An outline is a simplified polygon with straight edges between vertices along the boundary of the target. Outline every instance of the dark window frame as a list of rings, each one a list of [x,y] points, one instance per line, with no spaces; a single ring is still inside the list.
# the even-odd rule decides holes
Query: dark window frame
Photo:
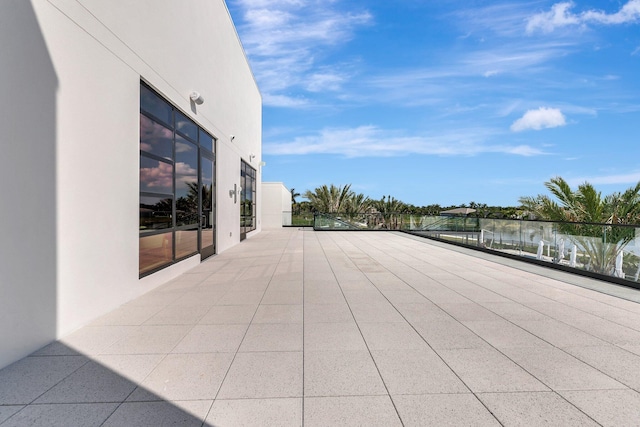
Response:
[[[199,221],[193,224],[178,225],[176,212],[177,200],[177,180],[180,176],[176,169],[177,165],[176,146],[177,138],[183,138],[190,143],[195,145],[196,151],[197,188],[200,189],[200,160],[201,154],[215,161],[215,151],[217,138],[200,126],[186,114],[175,106],[150,86],[141,80],[140,85],[140,106],[139,111],[140,115],[158,123],[172,132],[171,138],[172,150],[171,159],[144,150],[140,147],[140,159],[147,159],[164,163],[171,166],[172,184],[171,193],[149,191],[149,187],[143,190],[141,182],[139,186],[140,202],[139,225],[139,241],[146,238],[162,235],[171,235],[170,257],[163,263],[151,263],[152,268],[145,268],[139,258],[139,278],[145,277],[194,255],[200,253],[200,235],[196,240],[196,249],[185,254],[177,255],[177,238],[178,232],[183,231],[199,230]],[[169,227],[148,230],[142,228],[142,201],[144,197],[171,199],[171,221]],[[145,109],[142,100],[143,92],[150,93],[156,97],[154,101],[163,103],[165,109],[171,108],[171,124],[158,117],[152,112]],[[195,139],[176,128],[176,117],[183,117],[195,126]],[[198,219],[202,215],[200,197],[198,193],[197,210]],[[205,145],[200,145],[200,138],[206,138]],[[142,245],[140,245],[138,257],[142,257]],[[216,195],[214,191],[212,204],[216,204]],[[212,179],[213,190],[215,188],[215,175]],[[164,245],[160,250],[165,251]]]

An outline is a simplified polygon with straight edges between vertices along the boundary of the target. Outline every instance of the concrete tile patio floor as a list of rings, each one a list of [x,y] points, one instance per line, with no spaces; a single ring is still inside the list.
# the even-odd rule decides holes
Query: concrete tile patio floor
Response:
[[[0,426],[44,425],[81,426],[202,425],[227,426],[468,425],[640,425],[640,304],[575,285],[615,290],[616,286],[391,232],[317,232],[295,228],[263,232],[83,328],[0,371]],[[628,298],[638,298],[638,292],[620,289]]]

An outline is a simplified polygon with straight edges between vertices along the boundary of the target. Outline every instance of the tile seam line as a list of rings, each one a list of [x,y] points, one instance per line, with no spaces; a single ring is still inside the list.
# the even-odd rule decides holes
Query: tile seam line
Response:
[[[472,300],[468,297],[440,282],[434,279],[437,282],[442,286],[466,299],[472,303],[477,304],[481,307],[487,310],[516,327],[532,335],[572,357],[587,365],[618,382],[622,382],[614,378],[587,362],[582,360],[554,344],[517,324],[492,310]],[[529,309],[550,319],[577,330],[596,339],[600,340],[625,352],[632,355],[636,354],[612,342],[600,337],[593,335],[589,332],[572,325],[564,321],[552,317],[531,307],[525,306]],[[432,301],[420,292],[407,283],[400,277],[394,275],[400,280],[451,316],[456,321],[476,335],[476,333],[463,323],[450,314],[439,305]],[[495,291],[492,292],[499,296],[517,304],[525,305],[509,297],[502,295]],[[635,329],[613,322],[607,319],[596,316],[599,319],[605,320],[630,330],[635,331]],[[484,286],[467,280],[461,277],[461,279],[473,284],[483,289],[492,291]],[[550,300],[558,303],[573,308],[586,314],[592,314],[587,312],[554,300]],[[407,267],[423,275],[423,273],[411,266],[407,265]],[[398,261],[403,262],[399,257],[393,257]],[[623,384],[631,388],[633,388],[624,383]],[[535,295],[540,295],[533,293]]]
[[[483,402],[463,379],[459,375],[427,341],[415,328],[387,297],[370,279],[368,275],[360,269],[360,268],[347,253],[343,251],[343,253],[350,261],[363,275],[372,286],[375,287],[378,292],[404,320],[420,338],[434,353],[440,360],[474,397],[491,415],[501,426],[505,426],[497,417],[491,409]],[[408,284],[394,273],[386,267],[384,269],[413,289],[413,287]],[[374,258],[370,257],[362,248],[352,244],[360,253],[365,254],[377,262],[379,262]],[[383,378],[372,355],[371,356],[381,377]],[[395,408],[395,403],[390,393],[388,394],[393,403]],[[358,322],[356,321],[361,334],[362,334]],[[366,244],[360,239],[361,244]],[[366,340],[362,337],[366,345]],[[400,417],[399,412],[398,415]]]
[[[450,314],[445,310],[425,296],[423,295],[426,299],[451,316],[453,319],[471,332],[500,354],[509,360],[525,372],[549,389],[547,392],[551,392],[553,393],[590,419],[599,424],[591,416],[569,401],[563,396],[545,382],[529,371],[529,370],[522,366],[502,351],[487,341]],[[389,301],[385,295],[379,289],[376,285],[372,283],[389,303],[405,320],[411,327],[443,362],[470,391],[474,396],[494,417],[501,425],[504,425],[493,412],[466,383],[451,367],[442,357],[439,352],[430,345],[415,328],[412,323],[407,320],[391,301]],[[621,384],[621,382],[614,378],[602,372],[598,369],[568,353],[564,353],[591,367],[602,374]],[[408,286],[415,290],[411,285],[407,283],[386,267],[384,268]],[[557,347],[545,340],[543,341],[557,349]],[[358,247],[361,252],[366,254],[362,248]],[[365,244],[363,240],[359,238],[361,244]],[[542,340],[542,338],[538,337],[530,332],[534,336]],[[410,266],[406,266],[412,269],[414,268]],[[397,258],[393,257],[397,260],[402,261]],[[453,290],[451,291],[458,293],[457,291]],[[362,273],[368,277],[364,272]],[[502,318],[503,317],[496,314],[497,315]],[[512,323],[506,319],[509,323]],[[559,350],[564,351],[558,348]]]
[[[265,288],[258,304],[255,309],[250,322],[248,323],[242,338],[239,343],[228,366],[217,390],[207,412],[203,418],[201,425],[201,427],[205,427],[208,423],[206,421],[210,414],[221,390],[235,361],[241,347],[252,324],[258,310],[275,274],[277,267],[272,271],[268,284]],[[280,263],[286,250],[286,245],[284,245],[280,254],[278,264]]]
[[[531,265],[522,262],[501,257],[495,254],[482,252],[478,252],[476,258],[514,269],[522,272],[540,276],[561,282],[571,286],[592,291],[615,298],[637,304],[640,304],[640,300],[631,299],[624,296],[585,286],[569,281],[570,277],[577,279],[582,277],[571,273],[562,271],[552,271],[543,266]],[[454,247],[443,242],[426,239],[406,233],[399,233],[393,232],[393,234],[404,237],[410,240],[427,243],[435,247],[445,249],[460,254],[474,256],[468,253],[473,249],[461,247]],[[619,289],[628,293],[640,294],[640,290],[626,287],[613,283],[603,282],[612,289]],[[546,274],[539,272],[533,272],[527,268],[532,268],[541,267]],[[584,277],[583,279],[600,283],[598,279]],[[563,277],[562,278],[554,277],[553,273]],[[514,261],[513,265],[507,261]],[[480,253],[485,256],[479,256]],[[606,303],[602,304],[611,305]],[[616,308],[620,307],[612,306]],[[622,309],[628,311],[630,310]]]
[[[343,287],[341,286],[332,264],[324,249],[324,246],[321,245],[325,257],[329,263],[332,273],[340,289],[343,298],[349,309],[351,315],[357,328],[361,338],[365,345],[368,353],[374,365],[380,379],[386,391],[386,395],[391,402],[397,417],[403,427],[405,426],[405,423],[394,400],[382,375],[370,348],[362,332],[360,325],[354,315],[351,305],[345,295]],[[345,256],[346,255],[340,246],[336,244]],[[331,240],[335,245],[335,241],[331,235]],[[352,262],[351,257],[347,258]]]

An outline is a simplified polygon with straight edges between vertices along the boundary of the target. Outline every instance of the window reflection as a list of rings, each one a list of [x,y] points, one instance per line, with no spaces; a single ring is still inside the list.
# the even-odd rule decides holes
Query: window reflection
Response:
[[[172,159],[173,141],[173,131],[170,129],[163,126],[157,122],[147,117],[143,114],[140,114],[140,150],[168,159]]]
[[[176,225],[198,224],[198,183],[197,164],[198,160],[197,147],[180,136],[176,136]]]
[[[211,136],[201,129],[200,128],[199,137],[199,145],[204,148],[212,152],[214,151],[213,143],[214,139]]]
[[[249,164],[244,161],[241,161],[241,185],[243,189],[241,195],[241,225],[243,233],[245,233],[256,229],[255,203],[256,185],[256,171]]]
[[[172,213],[173,199],[151,196],[140,196],[140,233],[142,234],[152,232],[161,229],[172,228]]]
[[[169,163],[142,156],[140,158],[140,191],[146,192],[161,193],[169,194],[173,193],[173,165]]]
[[[163,122],[168,125],[172,124],[172,106],[158,96],[149,89],[143,85],[140,85],[140,102],[141,110],[149,113]]]
[[[150,236],[144,236],[139,238],[139,265],[140,273],[144,273],[163,266],[172,262],[172,249],[173,245],[172,240],[172,232],[168,233],[158,234]]]
[[[197,243],[198,231],[197,227],[188,229],[176,231],[176,258],[181,258],[192,254],[197,252],[198,248]]]
[[[197,125],[180,112],[176,111],[175,114],[175,127],[178,132],[194,141],[197,141],[198,135],[198,129]]]

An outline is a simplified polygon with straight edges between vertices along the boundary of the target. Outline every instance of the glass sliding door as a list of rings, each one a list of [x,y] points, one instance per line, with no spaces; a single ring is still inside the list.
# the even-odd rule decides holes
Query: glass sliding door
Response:
[[[243,160],[241,162],[241,188],[242,188],[240,200],[241,200],[240,213],[240,240],[245,240],[247,233],[256,229],[256,170]]]
[[[214,185],[215,167],[213,159],[203,152],[200,157],[200,185],[201,203],[200,226],[199,230],[200,234],[200,247],[201,259],[205,259],[215,253],[215,212]]]

